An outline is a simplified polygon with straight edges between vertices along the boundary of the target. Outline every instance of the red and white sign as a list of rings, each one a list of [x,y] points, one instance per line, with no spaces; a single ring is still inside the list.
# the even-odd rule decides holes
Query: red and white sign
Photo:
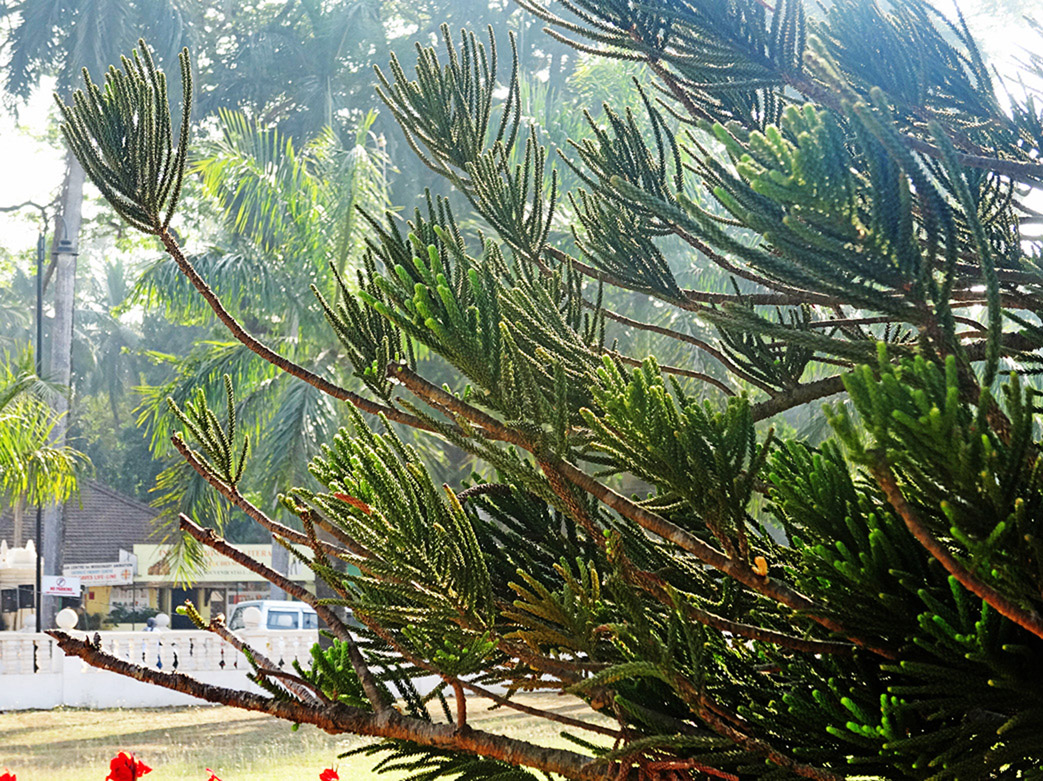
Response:
[[[117,563],[95,563],[68,565],[63,568],[64,577],[77,577],[84,586],[110,586],[132,584],[134,577],[134,564],[127,562]]]
[[[42,593],[46,595],[69,597],[80,597],[81,593],[81,584],[80,579],[75,577],[55,576],[42,576]]]

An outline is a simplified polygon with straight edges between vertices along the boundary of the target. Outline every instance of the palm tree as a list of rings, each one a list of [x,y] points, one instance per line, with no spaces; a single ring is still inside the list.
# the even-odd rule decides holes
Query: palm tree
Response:
[[[315,0],[286,0],[282,3],[260,4],[252,8],[236,7],[233,11],[216,9],[208,23],[218,29],[203,43],[208,55],[203,77],[208,86],[201,91],[198,109],[204,114],[215,113],[224,107],[234,106],[248,111],[265,126],[277,126],[300,142],[326,129],[351,128],[364,112],[348,111],[349,116],[339,116],[339,110],[359,105],[358,95],[368,93],[371,84],[370,47],[383,47],[385,36],[381,16],[381,4],[362,0],[338,0],[332,3]],[[221,51],[209,49],[219,44]]]
[[[14,521],[14,546],[19,547],[24,543],[23,518],[25,507],[65,501],[77,491],[77,477],[89,464],[81,454],[69,447],[50,445],[52,432],[58,420],[45,398],[54,392],[26,368],[28,355],[20,361],[12,361],[9,353],[0,367],[0,500],[11,507]]]
[[[218,111],[218,132],[194,167],[206,194],[223,215],[224,233],[218,242],[191,257],[194,265],[227,304],[257,334],[292,359],[331,374],[346,374],[344,356],[323,348],[311,336],[328,328],[321,310],[305,292],[312,283],[327,292],[334,288],[331,266],[343,274],[356,265],[364,247],[356,206],[378,214],[387,208],[385,165],[380,142],[371,132],[374,115],[366,116],[347,145],[329,128],[302,144],[276,128],[263,128],[240,112]],[[202,339],[188,356],[178,358],[176,376],[159,386],[147,388],[140,414],[159,457],[169,457],[170,418],[166,398],[184,406],[196,388],[202,388],[211,404],[223,401],[226,374],[242,392],[237,416],[255,441],[264,442],[265,464],[247,489],[257,505],[276,510],[277,485],[311,480],[305,465],[342,421],[338,407],[313,388],[275,370],[237,342]],[[172,519],[180,512],[213,520],[235,539],[238,523],[201,486],[197,476],[178,460],[157,481],[161,504]],[[178,271],[162,259],[148,266],[137,283],[137,300],[152,306],[164,306],[172,319],[195,324],[210,316]],[[182,573],[190,574],[195,550],[178,535],[170,535]],[[285,551],[278,546],[273,551],[276,566]]]
[[[0,7],[0,19],[8,28],[5,42],[8,56],[4,66],[6,92],[23,102],[46,75],[56,77],[56,94],[66,100],[83,67],[99,81],[107,67],[144,35],[152,41],[159,59],[170,61],[183,42],[183,17],[175,0],[23,0]],[[71,386],[72,339],[77,247],[82,215],[84,171],[74,156],[68,153],[54,240],[54,312],[47,378],[66,388]],[[52,573],[61,572],[62,507],[51,504],[45,512],[43,554]],[[69,401],[65,393],[54,396],[55,423],[49,430],[55,448],[64,448]],[[45,605],[44,623],[51,624],[54,604]]]
[[[138,383],[140,371],[140,354],[141,334],[121,312],[120,308],[126,301],[131,291],[131,273],[121,258],[104,264],[101,277],[89,280],[92,289],[88,300],[78,308],[76,362],[78,378],[76,382],[78,391],[93,394],[102,394],[106,397],[114,430],[120,430],[125,425],[119,409],[128,389]]]

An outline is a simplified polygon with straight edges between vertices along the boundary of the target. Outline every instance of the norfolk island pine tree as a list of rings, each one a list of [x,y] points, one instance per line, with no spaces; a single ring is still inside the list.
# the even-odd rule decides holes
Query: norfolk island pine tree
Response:
[[[278,525],[238,493],[251,446],[236,428],[233,387],[224,411],[199,402],[172,407],[183,428],[173,444],[219,495],[286,542],[307,545],[306,562],[351,608],[361,628],[342,624],[331,608],[184,516],[182,530],[314,604],[336,641],[292,674],[251,653],[255,679],[270,695],[233,691],[115,659],[87,641],[54,631],[62,649],[97,666],[200,697],[327,729],[384,738],[365,750],[422,778],[733,779],[1043,778],[1043,553],[1037,392],[1021,379],[1039,367],[1043,282],[1038,243],[1023,235],[1024,195],[1042,179],[1043,120],[1031,95],[1004,98],[966,28],[916,0],[890,4],[841,0],[812,18],[800,3],[566,0],[561,14],[525,0],[522,4],[578,50],[646,63],[659,80],[637,107],[609,106],[590,120],[597,132],[552,163],[537,131],[521,122],[516,64],[475,33],[444,34],[438,49],[418,46],[414,76],[397,61],[377,73],[379,93],[415,152],[469,201],[489,230],[465,237],[445,200],[430,195],[408,224],[367,213],[372,232],[363,269],[332,295],[315,291],[358,389],[341,387],[269,350],[232,317],[187,260],[168,227],[176,206],[189,139],[172,131],[164,81],[145,47],[62,109],[67,142],[111,204],[130,224],[155,237],[236,339],[293,376],[346,403],[354,418],[309,465],[323,491],[287,487],[281,502],[301,519],[303,533]],[[650,297],[713,327],[713,340],[659,328],[719,365],[712,375],[622,354],[604,339],[606,320],[634,329],[651,328],[607,307],[613,289]],[[611,718],[611,727],[536,710],[571,734],[573,749],[542,746],[469,727],[466,712],[483,698],[518,708],[504,690],[566,692]],[[415,452],[395,434],[399,426],[413,426],[477,456],[497,478],[465,487],[436,485]],[[736,280],[732,294],[680,288],[660,247],[681,241],[691,263],[714,264]],[[822,399],[833,436],[817,445],[773,433],[772,417]],[[460,372],[458,386],[435,386],[416,372],[420,344]],[[429,710],[410,680],[438,675],[457,706]],[[584,186],[559,194],[554,165],[573,166]],[[188,52],[180,61],[186,117],[192,99]],[[569,220],[572,240],[550,242],[553,221]],[[621,475],[643,490],[626,496],[615,488]],[[205,627],[242,646],[219,619]]]

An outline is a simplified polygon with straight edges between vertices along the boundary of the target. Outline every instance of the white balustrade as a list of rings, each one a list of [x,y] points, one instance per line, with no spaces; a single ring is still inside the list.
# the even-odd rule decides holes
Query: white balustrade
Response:
[[[156,633],[110,631],[94,633],[80,632],[74,633],[92,639],[95,633],[101,637],[101,649],[117,658],[140,665],[170,671],[226,671],[230,669],[249,669],[248,661],[232,645],[213,633],[200,630],[176,630]],[[252,648],[281,667],[289,667],[295,659],[306,667],[310,665],[311,648],[319,639],[316,631],[283,631],[253,630],[240,633],[240,637]],[[46,660],[37,671],[53,669],[52,657],[58,647],[48,635],[0,633],[0,675],[13,672],[24,674],[33,672],[33,647],[37,645],[39,658]]]
[[[74,657],[67,657],[47,634],[0,632],[0,710],[28,708],[48,708],[60,705],[83,707],[148,707],[199,702],[188,697],[89,666]],[[96,634],[104,651],[122,660],[166,672],[184,673],[209,683],[261,692],[245,677],[252,669],[245,656],[217,635],[201,630],[176,630],[150,633],[115,631],[88,632],[74,631],[75,636],[93,640]],[[284,670],[291,670],[294,659],[306,668],[310,666],[312,646],[319,641],[317,630],[279,631],[249,629],[236,633],[246,644]]]

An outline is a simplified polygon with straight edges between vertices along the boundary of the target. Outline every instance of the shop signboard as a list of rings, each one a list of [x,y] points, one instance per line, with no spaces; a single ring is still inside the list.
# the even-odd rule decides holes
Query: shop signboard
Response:
[[[121,607],[128,610],[138,610],[151,607],[150,590],[146,588],[138,588],[122,586],[117,586],[112,588],[109,594],[109,603],[110,607]]]
[[[196,585],[223,582],[264,582],[264,578],[241,565],[208,548],[203,548],[203,567],[189,573],[191,581]],[[135,583],[160,583],[167,584],[181,580],[167,558],[170,551],[170,545],[137,544],[133,546],[138,563]],[[267,544],[245,544],[235,546],[251,558],[267,567],[272,567],[272,546]],[[293,581],[314,581],[314,572],[291,555],[287,575]],[[309,559],[311,552],[306,545],[293,546]]]
[[[93,563],[68,565],[63,568],[63,574],[67,577],[78,577],[84,586],[110,586],[131,584],[134,580],[134,565],[128,562],[114,562],[112,563]]]
[[[270,594],[270,588],[267,586],[260,586],[256,587],[247,586],[241,587],[234,591],[231,589],[228,590],[228,597],[231,605],[235,605],[241,602],[267,599]]]

